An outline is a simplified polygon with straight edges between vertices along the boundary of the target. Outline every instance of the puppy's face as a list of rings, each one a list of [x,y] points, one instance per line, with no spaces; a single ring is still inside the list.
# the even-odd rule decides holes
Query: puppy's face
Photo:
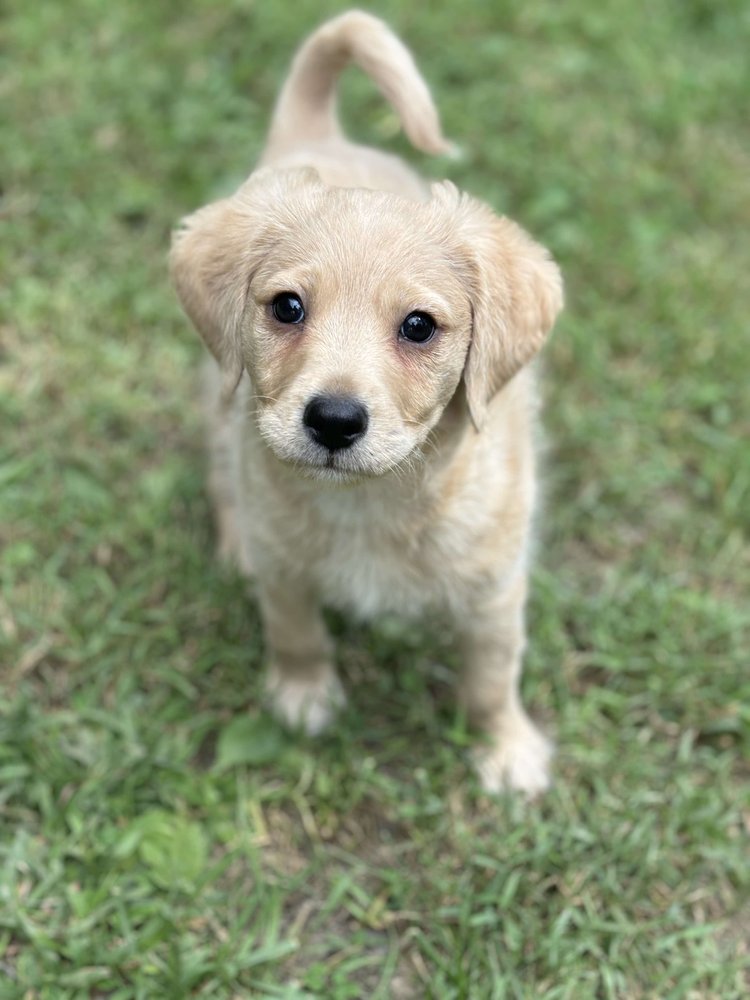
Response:
[[[257,400],[257,422],[263,438],[278,457],[317,477],[342,478],[378,475],[402,463],[422,445],[457,388],[464,366],[471,334],[471,307],[459,264],[450,260],[416,209],[407,220],[407,203],[391,196],[323,188],[313,196],[286,203],[279,216],[268,223],[267,251],[250,277],[243,326],[243,354]]]
[[[471,414],[478,424],[491,396],[537,348],[559,304],[559,278],[555,267],[521,230],[446,186],[438,186],[430,202],[417,203],[379,192],[323,187],[308,170],[277,174],[264,171],[250,179],[235,196],[195,213],[174,240],[172,273],[185,308],[224,369],[226,385],[231,391],[245,367],[251,377],[260,434],[276,456],[310,476],[341,481],[382,474],[416,456],[464,377]],[[493,255],[500,274],[486,274],[486,256]]]

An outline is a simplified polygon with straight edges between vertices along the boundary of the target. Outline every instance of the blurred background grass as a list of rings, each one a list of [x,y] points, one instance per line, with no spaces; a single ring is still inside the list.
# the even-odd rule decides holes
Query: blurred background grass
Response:
[[[336,620],[341,666],[354,703],[334,733],[316,745],[288,739],[258,714],[260,639],[253,603],[214,563],[195,375],[201,347],[177,308],[164,271],[170,228],[180,216],[241,181],[261,149],[271,104],[294,47],[315,24],[346,5],[316,2],[39,2],[9,1],[2,16],[0,150],[0,663],[0,997],[616,997],[741,997],[748,990],[748,703],[750,452],[748,300],[750,265],[750,9],[744,2],[591,0],[375,6],[413,49],[463,160],[428,162],[410,151],[394,116],[368,81],[353,72],[343,81],[343,117],[357,138],[401,152],[431,177],[447,176],[521,222],[553,250],[565,273],[569,307],[545,354],[546,494],[532,604],[526,697],[559,742],[556,789],[534,808],[482,797],[466,764],[467,739],[451,708],[456,656],[439,628],[386,621],[365,632]]]

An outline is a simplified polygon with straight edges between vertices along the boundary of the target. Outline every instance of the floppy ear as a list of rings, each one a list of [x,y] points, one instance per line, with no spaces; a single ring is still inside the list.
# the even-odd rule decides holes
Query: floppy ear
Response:
[[[238,214],[233,199],[225,199],[200,209],[184,219],[173,236],[169,262],[171,278],[183,308],[218,363],[222,372],[222,394],[228,397],[236,389],[242,373],[241,324],[250,272],[248,268],[250,261],[244,261],[253,237],[251,221]]]
[[[184,218],[173,236],[169,262],[171,278],[183,308],[220,366],[223,378],[222,395],[227,399],[237,387],[243,371],[242,321],[245,313],[249,284],[253,273],[269,248],[271,221],[289,194],[319,181],[316,172],[307,169],[278,172],[265,168],[256,172],[229,198],[211,204]]]
[[[498,217],[485,205],[466,195],[459,195],[453,185],[440,184],[433,187],[433,195],[444,203],[452,203],[457,233],[463,238],[461,256],[469,281],[473,321],[472,336],[464,372],[464,383],[471,418],[477,429],[481,428],[490,400],[541,348],[563,305],[562,279],[558,268],[548,252],[516,224],[504,217]]]

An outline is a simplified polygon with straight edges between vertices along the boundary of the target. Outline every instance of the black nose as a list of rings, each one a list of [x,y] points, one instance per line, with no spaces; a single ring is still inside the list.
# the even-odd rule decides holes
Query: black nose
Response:
[[[309,401],[304,410],[303,421],[308,433],[313,440],[331,450],[348,448],[365,433],[368,422],[368,414],[364,406],[354,398],[343,396],[316,396]]]

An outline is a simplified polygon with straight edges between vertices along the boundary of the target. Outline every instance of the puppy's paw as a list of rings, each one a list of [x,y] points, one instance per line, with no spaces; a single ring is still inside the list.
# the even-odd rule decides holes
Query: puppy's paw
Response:
[[[476,752],[475,764],[483,789],[489,793],[496,794],[504,790],[520,791],[527,799],[532,799],[548,789],[550,785],[549,767],[553,751],[552,745],[528,719],[524,717],[518,720],[489,746]]]
[[[317,735],[325,730],[346,700],[343,688],[333,670],[316,679],[288,678],[272,667],[269,672],[266,684],[266,691],[271,710],[278,719],[289,728],[298,729],[311,736]]]

